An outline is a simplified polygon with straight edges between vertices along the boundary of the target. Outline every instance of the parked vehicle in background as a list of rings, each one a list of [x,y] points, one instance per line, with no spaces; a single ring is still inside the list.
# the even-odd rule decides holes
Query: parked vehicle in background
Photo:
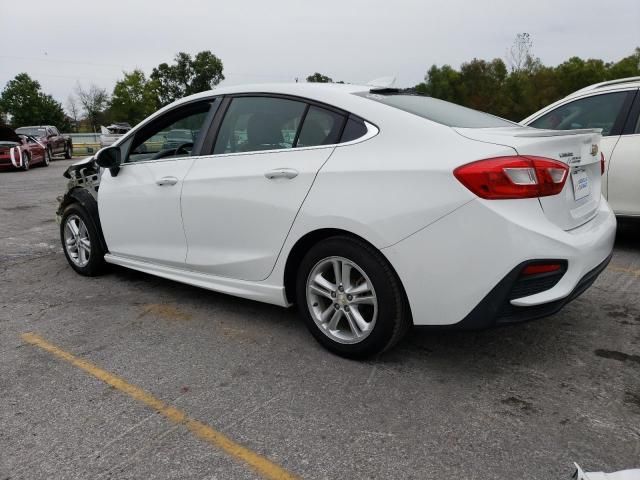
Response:
[[[162,146],[162,150],[175,149],[182,144],[189,143],[193,143],[196,137],[197,132],[189,129],[174,129],[169,131]]]
[[[599,83],[582,89],[524,119],[521,124],[537,128],[559,130],[594,128],[602,129],[601,149],[604,156],[604,173],[602,181],[602,191],[617,216],[640,216],[640,76]]]
[[[50,158],[47,148],[35,137],[30,135],[18,134],[9,127],[0,126],[0,169],[15,169],[28,170],[31,166],[36,165],[48,166],[50,162]]]
[[[105,126],[101,126],[100,144],[101,148],[112,145],[116,141],[133,128],[128,123],[122,122],[112,124],[106,127]]]
[[[51,160],[56,155],[63,155],[67,159],[71,159],[73,149],[72,140],[69,136],[61,134],[57,128],[57,127],[50,125],[44,125],[40,126],[30,126],[20,127],[16,129],[16,133],[32,136],[34,137],[47,148]]]
[[[82,275],[98,275],[105,261],[196,286],[282,306],[296,305],[309,330],[323,346],[341,355],[360,358],[394,346],[412,324],[479,328],[516,323],[553,314],[588,288],[610,261],[615,235],[616,219],[601,194],[600,133],[596,129],[565,132],[534,129],[451,103],[394,89],[340,84],[296,83],[221,88],[187,97],[152,115],[112,146],[69,168],[65,174],[70,180],[57,212],[63,249],[71,267]],[[200,131],[195,140],[155,152],[139,148],[159,133],[178,129]]]

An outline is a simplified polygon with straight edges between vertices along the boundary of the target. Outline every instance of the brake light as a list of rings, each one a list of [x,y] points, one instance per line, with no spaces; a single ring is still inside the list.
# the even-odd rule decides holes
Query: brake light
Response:
[[[459,167],[454,170],[454,176],[467,188],[479,197],[486,199],[515,199],[541,197],[555,195],[561,192],[568,176],[569,168],[566,164],[552,159],[532,156],[506,156],[477,161]]]
[[[600,162],[601,166],[601,175],[604,175],[605,171],[605,158],[603,153],[601,151],[601,158]]]

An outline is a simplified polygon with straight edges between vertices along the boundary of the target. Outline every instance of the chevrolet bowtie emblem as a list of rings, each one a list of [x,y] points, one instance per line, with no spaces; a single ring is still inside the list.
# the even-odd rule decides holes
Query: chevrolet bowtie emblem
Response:
[[[596,156],[598,152],[598,145],[596,144],[592,144],[591,149],[591,154],[592,156]]]

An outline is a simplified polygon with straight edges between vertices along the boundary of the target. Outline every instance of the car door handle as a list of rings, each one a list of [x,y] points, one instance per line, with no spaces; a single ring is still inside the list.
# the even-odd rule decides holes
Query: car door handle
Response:
[[[167,185],[171,186],[177,184],[178,180],[176,177],[171,176],[167,176],[160,179],[155,182],[159,186],[163,186]]]
[[[277,168],[269,171],[264,174],[266,178],[271,180],[281,178],[292,179],[296,177],[299,173],[297,170],[288,168]]]

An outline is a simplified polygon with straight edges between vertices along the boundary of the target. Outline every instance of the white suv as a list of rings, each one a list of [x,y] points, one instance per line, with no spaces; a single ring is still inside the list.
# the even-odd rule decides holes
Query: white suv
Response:
[[[591,128],[602,128],[601,149],[605,159],[605,171],[602,180],[602,191],[617,216],[640,216],[640,77],[632,77],[595,84],[579,90],[524,119],[521,124],[537,128],[560,130]]]

